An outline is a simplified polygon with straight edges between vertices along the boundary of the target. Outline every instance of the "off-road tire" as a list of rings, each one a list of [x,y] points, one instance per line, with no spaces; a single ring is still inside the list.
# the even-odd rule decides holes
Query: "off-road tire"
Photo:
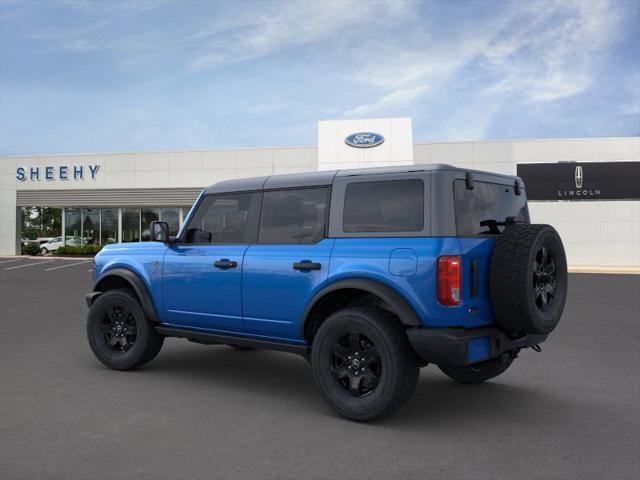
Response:
[[[517,224],[509,226],[497,237],[490,262],[489,275],[489,288],[491,301],[497,324],[510,336],[515,337],[527,334],[548,334],[557,326],[563,311],[566,299],[568,278],[565,252],[560,238],[556,230],[549,225],[531,224]],[[543,248],[553,263],[553,272],[548,274],[539,268]],[[538,287],[543,282],[552,282],[554,286],[553,295],[545,292],[544,296],[549,301],[543,305]],[[547,263],[549,271],[551,263]]]
[[[505,354],[497,358],[492,359],[468,366],[458,367],[447,367],[439,366],[438,368],[446,375],[450,378],[462,384],[477,384],[496,377],[506,371],[512,363],[514,359],[510,354]]]
[[[134,293],[126,289],[107,290],[94,301],[89,311],[87,322],[87,335],[90,347],[95,356],[103,365],[116,370],[130,370],[148,363],[158,354],[163,344],[164,337],[156,332],[153,324],[145,315]],[[130,348],[125,351],[115,351],[110,348],[104,334],[105,326],[109,321],[109,313],[113,314],[113,309],[121,309],[130,322],[135,324],[135,338]]]
[[[404,328],[396,316],[382,309],[371,307],[357,307],[337,311],[322,323],[313,342],[311,356],[312,371],[315,381],[325,400],[333,410],[345,418],[355,421],[369,421],[390,413],[406,403],[413,393],[418,382],[419,370],[416,356],[409,344]],[[354,396],[334,378],[335,344],[347,335],[351,339],[354,332],[362,339],[362,344],[368,345],[368,339],[375,346],[380,362],[373,366],[367,364],[367,368],[377,369],[379,373],[377,387],[362,396]]]

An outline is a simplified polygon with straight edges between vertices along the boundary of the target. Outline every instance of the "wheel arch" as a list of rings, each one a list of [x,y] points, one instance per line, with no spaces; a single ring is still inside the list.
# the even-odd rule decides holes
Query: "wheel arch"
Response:
[[[398,317],[403,325],[417,327],[423,324],[413,308],[403,296],[394,289],[378,281],[359,278],[354,278],[339,281],[326,286],[311,299],[304,311],[301,329],[302,337],[311,344],[316,331],[324,319],[322,314],[328,311],[332,312],[340,309],[342,305],[346,306],[352,298],[354,294],[358,296],[372,296],[380,300],[386,309],[390,311]]]
[[[124,268],[115,268],[106,272],[99,278],[94,287],[93,292],[98,292],[102,293],[115,288],[129,288],[133,290],[136,295],[147,318],[156,323],[160,323],[148,290],[140,276],[131,270]],[[99,294],[92,297],[92,301],[99,296]]]

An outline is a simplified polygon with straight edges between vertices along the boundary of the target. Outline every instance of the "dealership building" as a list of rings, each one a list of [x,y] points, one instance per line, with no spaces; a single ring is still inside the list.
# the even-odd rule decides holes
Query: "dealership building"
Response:
[[[441,163],[467,168],[522,176],[526,185],[532,223],[551,223],[563,238],[570,267],[600,268],[631,271],[640,269],[640,137],[414,143],[410,118],[323,121],[318,123],[318,145],[295,147],[270,147],[249,149],[22,156],[0,157],[0,255],[17,255],[21,249],[22,207],[59,207],[62,221],[62,237],[83,243],[104,244],[114,242],[144,241],[151,220],[167,220],[173,233],[177,231],[191,205],[203,187],[226,179],[313,171],[400,165]]]

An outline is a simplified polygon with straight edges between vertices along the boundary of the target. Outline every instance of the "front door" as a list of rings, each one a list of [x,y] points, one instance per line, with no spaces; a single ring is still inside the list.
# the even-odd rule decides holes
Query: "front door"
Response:
[[[243,317],[247,333],[277,340],[301,341],[301,319],[306,306],[314,292],[327,280],[331,253],[334,240],[325,238],[329,191],[328,187],[264,191],[258,243],[250,246],[245,254],[243,269]]]
[[[171,325],[222,332],[239,333],[243,331],[241,284],[244,256],[249,244],[255,241],[259,208],[259,193],[235,193],[207,196],[202,199],[179,241],[168,249],[164,259],[163,276],[164,320]]]

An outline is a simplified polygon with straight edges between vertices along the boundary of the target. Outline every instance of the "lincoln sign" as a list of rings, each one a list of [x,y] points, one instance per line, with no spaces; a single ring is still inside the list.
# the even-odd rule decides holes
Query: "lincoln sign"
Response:
[[[526,186],[528,200],[567,200],[571,201],[588,200],[633,200],[640,199],[640,162],[578,162],[523,164],[517,165],[517,174],[523,179]]]

